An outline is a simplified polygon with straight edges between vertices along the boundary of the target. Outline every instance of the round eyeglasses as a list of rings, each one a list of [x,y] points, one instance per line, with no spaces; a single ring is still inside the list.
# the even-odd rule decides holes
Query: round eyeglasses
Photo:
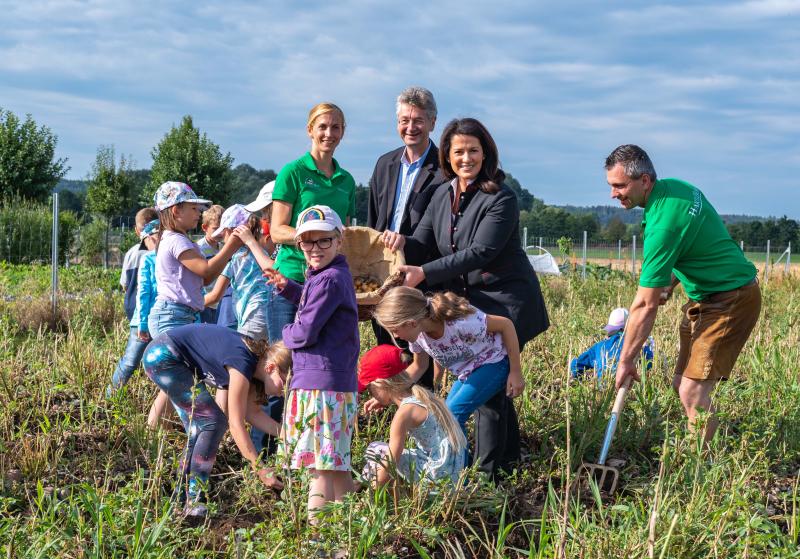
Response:
[[[334,237],[324,237],[326,238],[321,238],[314,241],[304,241],[302,240],[298,242],[299,248],[304,251],[311,251],[315,245],[320,249],[323,250],[327,249],[331,247],[333,242]]]

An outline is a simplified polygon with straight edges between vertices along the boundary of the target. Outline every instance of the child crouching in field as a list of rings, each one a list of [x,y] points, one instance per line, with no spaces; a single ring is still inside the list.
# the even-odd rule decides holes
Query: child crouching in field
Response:
[[[260,392],[270,395],[281,395],[291,362],[290,352],[279,343],[270,346],[265,342],[257,342],[223,326],[197,323],[178,327],[156,337],[148,347],[144,359],[147,376],[170,398],[189,437],[181,466],[186,488],[180,494],[186,498],[185,513],[187,517],[204,518],[207,514],[204,496],[220,442],[229,426],[234,440],[242,455],[251,465],[261,481],[268,487],[280,489],[282,484],[269,469],[259,463],[259,457],[247,432],[245,421],[277,438],[281,426],[263,412],[260,405],[264,400]],[[228,391],[228,418],[209,393],[206,384]]]
[[[610,314],[606,325],[602,328],[607,334],[606,338],[594,344],[576,358],[570,362],[570,372],[573,379],[582,378],[589,371],[593,371],[597,381],[600,381],[603,376],[615,377],[620,354],[624,343],[624,330],[628,319],[629,313],[626,308],[615,308]],[[644,361],[644,369],[651,370],[653,361],[653,338],[649,336],[642,348],[641,356]]]
[[[284,410],[283,433],[278,453],[288,457],[291,469],[308,468],[311,476],[308,499],[309,523],[317,524],[316,512],[328,502],[340,500],[354,488],[351,474],[351,444],[357,411],[357,361],[360,348],[356,299],[352,277],[344,256],[338,254],[343,227],[340,217],[328,206],[312,206],[298,215],[295,237],[308,265],[305,284],[301,286],[273,269],[266,270],[271,282],[280,295],[299,305],[294,322],[286,325],[282,330],[283,342],[293,353],[293,373]]]
[[[404,480],[413,483],[420,480],[431,481],[446,479],[456,483],[464,467],[466,439],[456,419],[441,399],[412,381],[406,369],[412,360],[410,354],[404,354],[400,348],[390,345],[380,345],[366,352],[361,359],[358,376],[359,393],[368,389],[370,394],[381,406],[396,405],[397,409],[391,424],[389,444],[378,441],[370,443],[367,449],[367,463],[364,468],[364,478],[373,481],[379,486],[386,484],[395,470]],[[407,437],[415,443],[415,448],[405,448]]]
[[[522,394],[525,385],[521,370],[519,343],[513,324],[508,318],[486,314],[469,304],[466,299],[449,292],[435,294],[428,297],[417,289],[402,286],[390,289],[376,307],[373,316],[392,336],[409,341],[409,350],[415,354],[409,377],[415,383],[427,368],[429,356],[457,377],[446,399],[446,403],[465,434],[467,421],[476,409],[505,387],[507,396],[514,398]],[[476,454],[493,458],[507,442],[508,433],[493,430],[477,429],[475,440]],[[367,408],[373,408],[375,403],[367,402]]]
[[[106,395],[110,396],[112,392],[126,385],[133,373],[138,368],[147,345],[151,339],[148,326],[148,320],[150,311],[157,295],[155,271],[155,251],[158,245],[160,237],[160,223],[158,219],[154,219],[142,227],[140,234],[141,244],[147,251],[138,263],[135,300],[135,308],[130,321],[130,332],[124,355],[119,361],[112,376],[111,385],[107,388]]]

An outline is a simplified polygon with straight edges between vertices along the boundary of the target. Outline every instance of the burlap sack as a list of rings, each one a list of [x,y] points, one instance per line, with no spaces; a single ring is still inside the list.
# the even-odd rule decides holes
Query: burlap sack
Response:
[[[389,288],[402,284],[404,275],[399,271],[399,267],[406,263],[402,251],[392,252],[386,248],[380,238],[381,233],[368,227],[349,227],[344,229],[342,250],[354,279],[359,278],[374,280],[380,285],[379,289],[366,293],[357,293],[356,297],[359,308],[359,318],[363,320],[368,319],[372,308],[378,303]]]

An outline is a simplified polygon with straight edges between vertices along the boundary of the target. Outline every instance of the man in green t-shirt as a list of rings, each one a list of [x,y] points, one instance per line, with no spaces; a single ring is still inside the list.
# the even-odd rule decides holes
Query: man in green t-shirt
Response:
[[[718,381],[727,379],[739,354],[757,321],[761,305],[761,294],[756,278],[757,272],[728,233],[721,219],[700,190],[688,183],[675,179],[658,179],[652,163],[644,149],[634,145],[621,145],[606,158],[605,166],[612,196],[627,208],[644,207],[643,229],[644,243],[642,268],[637,293],[632,304],[624,343],[617,370],[616,383],[618,388],[631,379],[639,380],[636,365],[642,346],[651,332],[659,306],[665,303],[678,283],[682,283],[689,300],[682,308],[683,316],[680,328],[680,346],[673,382],[687,415],[689,426],[693,428],[698,412],[704,410],[712,414],[706,424],[705,441],[711,440],[718,424],[710,396]]]

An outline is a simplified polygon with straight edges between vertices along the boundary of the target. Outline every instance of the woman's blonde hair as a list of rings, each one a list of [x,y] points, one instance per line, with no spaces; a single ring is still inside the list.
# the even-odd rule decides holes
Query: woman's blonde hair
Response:
[[[314,123],[318,117],[331,112],[336,113],[341,120],[343,130],[346,126],[344,114],[342,110],[336,105],[332,103],[324,102],[316,105],[311,109],[308,115],[307,126],[308,129],[313,128]]]
[[[461,452],[466,447],[467,443],[464,433],[457,421],[442,399],[421,386],[414,384],[407,372],[403,371],[390,378],[373,380],[370,385],[386,391],[393,397],[401,397],[409,392],[425,406],[431,414],[432,412],[436,420],[443,429],[455,452]]]
[[[474,313],[476,309],[470,305],[466,299],[451,292],[442,292],[427,296],[417,289],[404,286],[399,286],[388,290],[373,312],[374,318],[385,328],[391,328],[399,326],[413,320],[418,322],[424,319],[430,319],[435,321],[446,322],[465,317]]]

